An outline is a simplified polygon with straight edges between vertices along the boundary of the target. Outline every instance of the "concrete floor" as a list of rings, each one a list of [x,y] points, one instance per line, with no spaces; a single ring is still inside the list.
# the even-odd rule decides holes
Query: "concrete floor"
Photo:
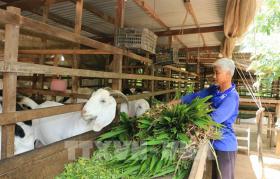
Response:
[[[254,179],[259,178],[260,174],[259,175],[260,169],[258,164],[257,145],[257,130],[256,125],[252,125],[243,124],[237,126],[242,127],[250,127],[251,131],[251,135],[250,150],[249,156],[246,152],[239,151],[236,162],[235,169],[235,173],[236,179]],[[263,136],[262,134],[263,144],[263,151],[264,171],[264,175],[266,179],[279,179],[280,177],[280,156],[276,156],[275,153],[275,147],[270,147],[269,144],[269,140],[266,135],[266,128],[264,125]]]

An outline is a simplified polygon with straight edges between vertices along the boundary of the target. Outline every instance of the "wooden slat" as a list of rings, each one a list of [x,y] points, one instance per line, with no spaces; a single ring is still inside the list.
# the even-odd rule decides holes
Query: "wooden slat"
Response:
[[[18,62],[6,62],[0,61],[0,71],[5,72],[29,73],[45,74],[50,75],[64,75],[66,74],[70,76],[91,77],[99,78],[120,79],[135,79],[150,80],[167,81],[188,82],[187,80],[177,79],[176,78],[156,77],[157,76],[152,77],[147,75],[143,75],[127,74],[119,73],[107,72],[90,70],[72,69],[60,67],[47,66],[45,65],[33,64]]]
[[[71,104],[60,106],[46,108],[24,111],[12,112],[0,114],[0,125],[15,124],[13,123],[20,122],[30,120],[57,115],[65,113],[81,111],[82,107],[85,104],[81,103],[79,104]],[[163,91],[159,91],[155,92],[136,95],[132,95],[127,97],[129,101],[139,99],[148,98],[152,96],[155,96],[169,93],[173,93],[177,90],[167,90]],[[40,93],[40,92],[44,93],[44,90],[32,90],[36,93]],[[117,99],[117,102],[119,103],[122,101],[119,99]],[[26,92],[32,93],[32,91],[30,90]],[[88,99],[90,95],[85,95],[83,96],[87,96]]]
[[[53,55],[57,54],[74,55],[87,55],[102,54],[114,54],[113,52],[102,50],[84,49],[37,49],[39,50],[36,49],[32,50],[19,50],[19,54],[23,54],[40,55]]]
[[[18,122],[22,122],[27,120],[31,120],[35,119],[57,115],[65,113],[72,112],[81,111],[83,104],[71,104],[69,105],[65,105],[61,106],[53,107],[38,109],[23,111],[13,112],[0,114],[0,125],[14,124],[14,123]]]
[[[194,76],[199,76],[196,74],[191,72],[185,71],[171,65],[167,65],[163,67],[169,69],[170,69],[177,72],[183,73]]]
[[[156,35],[161,36],[165,36],[182,35],[190,34],[201,33],[218,32],[223,32],[223,26],[211,26],[209,27],[192,28],[189,28],[183,29],[162,31],[155,32]]]
[[[195,47],[183,48],[179,50],[186,50],[188,52],[195,51],[199,51],[197,50],[202,51],[208,51],[206,50],[213,51],[219,51],[220,49],[220,45],[214,45],[216,46],[211,46],[199,47]]]
[[[278,104],[280,103],[280,100],[268,99],[261,99],[262,104],[263,103],[267,103]],[[250,98],[240,98],[239,101],[241,102],[254,103],[254,100]]]
[[[202,179],[204,174],[205,168],[206,163],[208,154],[210,149],[209,148],[209,144],[207,143],[203,145],[201,145],[200,144],[199,149],[194,160],[194,162],[192,166],[191,172],[188,178],[189,179]]]
[[[35,174],[41,178],[43,173],[39,174],[47,168],[49,168],[57,162],[64,161],[61,165],[63,166],[64,164],[69,162],[68,158],[61,158],[61,156],[56,156],[61,152],[66,151],[72,148],[78,148],[79,144],[84,141],[93,141],[100,133],[89,132],[84,134],[64,140],[33,151],[22,154],[23,155],[16,156],[0,161],[0,174],[1,178],[4,177],[17,178],[16,175],[19,178],[32,178]],[[51,175],[56,175],[60,173],[45,173],[48,179]],[[69,146],[65,145],[68,141],[73,143],[73,146]],[[37,164],[40,168],[36,168]],[[53,158],[52,161],[48,159]],[[34,170],[34,166],[37,170]],[[80,156],[75,156],[78,157]]]
[[[3,73],[3,113],[14,112],[16,109],[16,94],[17,78],[17,74],[15,73]],[[4,61],[2,62],[16,62],[18,57],[19,32],[19,28],[16,25],[12,24],[6,24],[5,29],[5,40],[4,57]],[[10,157],[14,155],[14,134],[15,130],[14,125],[8,125],[6,126],[2,126],[2,130],[1,153],[1,158],[5,158]],[[20,9],[13,7],[8,7],[7,10],[8,11],[12,13],[19,14],[21,13]]]

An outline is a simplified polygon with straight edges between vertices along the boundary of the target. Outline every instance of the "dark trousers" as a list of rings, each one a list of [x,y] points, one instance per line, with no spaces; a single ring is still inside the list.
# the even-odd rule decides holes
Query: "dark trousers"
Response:
[[[234,179],[235,162],[236,158],[236,151],[231,151],[229,152],[225,151],[221,151],[215,150],[217,156],[218,164],[221,173],[221,177],[220,177],[215,158],[212,162],[212,179]]]

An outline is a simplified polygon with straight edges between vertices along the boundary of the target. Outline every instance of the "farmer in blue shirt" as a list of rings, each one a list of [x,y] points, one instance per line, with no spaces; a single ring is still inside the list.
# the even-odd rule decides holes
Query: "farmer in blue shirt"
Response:
[[[214,74],[215,84],[206,89],[204,89],[196,93],[184,96],[179,100],[172,101],[170,104],[175,104],[182,103],[187,104],[192,102],[192,100],[198,97],[203,98],[207,96],[212,95],[211,101],[211,105],[214,110],[210,115],[213,120],[224,125],[221,131],[223,137],[219,140],[213,140],[212,143],[217,155],[218,162],[221,173],[222,179],[234,179],[234,170],[237,148],[237,140],[232,126],[238,114],[239,100],[239,96],[235,88],[235,85],[231,83],[235,68],[234,62],[230,59],[223,58],[218,60],[214,64]],[[213,162],[212,179],[221,179],[217,169],[216,163],[214,160]]]

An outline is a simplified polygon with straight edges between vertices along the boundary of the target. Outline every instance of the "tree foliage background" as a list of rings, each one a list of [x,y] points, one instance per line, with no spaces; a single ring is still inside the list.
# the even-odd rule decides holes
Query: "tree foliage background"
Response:
[[[278,79],[280,76],[280,0],[263,0],[260,9],[255,18],[254,25],[250,30],[247,35],[241,46],[241,50],[253,52],[255,54],[255,58],[253,58],[249,69],[254,71],[259,83],[265,85],[270,84],[274,79]]]

